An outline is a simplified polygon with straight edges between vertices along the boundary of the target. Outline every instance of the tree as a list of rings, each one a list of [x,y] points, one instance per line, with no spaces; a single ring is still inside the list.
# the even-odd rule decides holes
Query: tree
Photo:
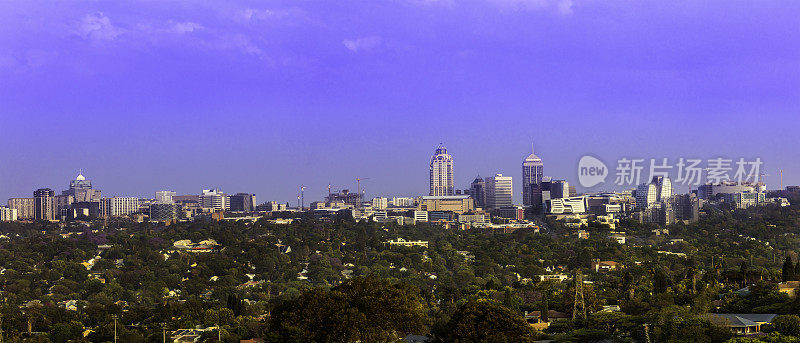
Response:
[[[488,300],[471,300],[459,307],[453,315],[438,339],[443,342],[462,343],[473,342],[532,342],[535,338],[535,332],[520,314]]]
[[[782,281],[784,282],[789,281],[794,279],[794,265],[793,265],[791,257],[787,256],[783,265],[782,270]]]
[[[404,284],[392,284],[388,281],[369,277],[361,277],[350,280],[331,290],[313,289],[305,292],[296,299],[288,301],[275,309],[270,326],[271,340],[282,342],[340,342],[344,341],[379,342],[393,342],[411,333],[420,334],[426,332],[428,323],[427,308],[423,302],[416,287]]]
[[[800,335],[800,318],[796,315],[782,315],[775,317],[771,323],[773,330],[783,335],[796,336]]]

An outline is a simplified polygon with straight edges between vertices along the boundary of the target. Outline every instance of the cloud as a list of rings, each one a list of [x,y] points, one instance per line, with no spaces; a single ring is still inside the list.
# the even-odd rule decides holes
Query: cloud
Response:
[[[205,28],[200,24],[192,22],[180,22],[178,23],[174,23],[171,27],[169,31],[173,33],[181,34],[193,32]]]
[[[382,40],[379,36],[370,36],[368,37],[364,37],[353,39],[345,39],[343,42],[344,46],[351,51],[357,53],[363,51],[368,51],[373,49],[380,45]]]
[[[514,10],[539,11],[550,11],[554,10],[560,14],[567,15],[574,13],[572,8],[574,4],[572,0],[491,0],[489,1],[500,7],[507,8]]]
[[[114,40],[124,32],[124,30],[113,25],[108,17],[101,12],[97,12],[84,16],[81,20],[76,29],[76,33],[84,39],[91,40]]]

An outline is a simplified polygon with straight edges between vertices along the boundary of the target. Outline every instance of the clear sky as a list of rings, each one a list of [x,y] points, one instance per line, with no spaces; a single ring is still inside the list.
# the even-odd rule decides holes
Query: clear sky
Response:
[[[466,188],[473,177],[499,172],[516,177],[515,193],[519,193],[522,159],[529,153],[532,140],[545,164],[545,174],[574,181],[577,161],[584,154],[593,154],[612,164],[618,157],[762,157],[769,188],[777,188],[779,168],[784,170],[784,184],[800,184],[800,1],[387,0],[341,1],[63,1],[0,1],[0,198],[30,196],[35,188],[48,187],[61,192],[81,169],[105,195],[151,196],[157,190],[174,190],[181,194],[198,194],[202,188],[221,187],[226,193],[255,192],[259,200],[294,201],[301,183],[307,186],[306,200],[320,199],[328,186],[356,189],[355,177],[371,178],[362,183],[368,195],[421,195],[427,193],[427,163],[437,144],[443,142],[455,159],[456,188]]]

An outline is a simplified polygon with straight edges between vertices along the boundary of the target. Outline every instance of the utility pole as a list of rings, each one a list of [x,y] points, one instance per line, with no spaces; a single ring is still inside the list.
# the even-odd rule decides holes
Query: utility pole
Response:
[[[573,320],[575,320],[579,314],[578,310],[580,306],[581,311],[580,314],[584,320],[587,318],[586,311],[584,295],[584,286],[582,277],[582,273],[579,269],[575,275],[575,296],[573,310]]]
[[[117,322],[118,316],[115,314],[116,315],[112,315],[112,317],[114,321],[114,343],[118,342],[117,341]]]
[[[167,327],[166,323],[162,323],[163,337],[163,343],[166,343],[166,333]]]

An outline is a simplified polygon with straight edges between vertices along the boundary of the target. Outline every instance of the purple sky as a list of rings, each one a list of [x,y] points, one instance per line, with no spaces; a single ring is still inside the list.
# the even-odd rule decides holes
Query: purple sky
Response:
[[[121,2],[0,1],[0,198],[31,196],[34,189],[47,186],[61,192],[81,169],[105,195],[149,196],[163,188],[196,195],[202,188],[221,187],[225,192],[255,192],[260,200],[294,201],[300,183],[308,186],[306,199],[319,199],[328,186],[356,189],[355,177],[371,177],[362,184],[369,195],[418,195],[427,193],[427,163],[438,142],[443,142],[455,159],[456,187],[464,189],[477,173],[486,176],[499,172],[518,178],[532,139],[545,163],[545,174],[574,181],[579,156],[590,153],[613,165],[618,157],[762,157],[770,188],[778,188],[777,169],[784,169],[784,184],[800,184],[800,138],[800,1],[695,1],[443,0],[296,1]]]

